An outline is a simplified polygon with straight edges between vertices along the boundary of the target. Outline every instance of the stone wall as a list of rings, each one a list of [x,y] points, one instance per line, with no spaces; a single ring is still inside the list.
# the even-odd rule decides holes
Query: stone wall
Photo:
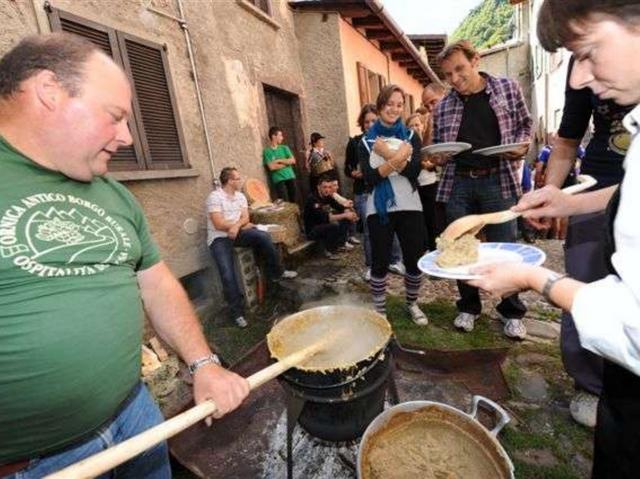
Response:
[[[310,132],[318,131],[326,137],[325,145],[332,152],[341,172],[344,159],[345,147],[349,138],[349,131],[345,85],[339,29],[340,16],[336,13],[296,12],[294,16],[296,34],[300,48],[300,61],[303,69],[306,111],[308,124],[307,135],[305,139],[308,144]]]

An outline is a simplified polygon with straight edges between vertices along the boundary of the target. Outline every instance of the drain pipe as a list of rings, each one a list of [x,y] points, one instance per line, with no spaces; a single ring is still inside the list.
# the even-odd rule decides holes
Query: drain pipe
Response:
[[[192,71],[200,115],[203,126],[209,164],[212,177],[212,182],[215,184],[217,176],[216,175],[212,148],[209,136],[209,131],[207,123],[203,101],[199,83],[197,70],[187,23],[185,18],[182,0],[177,0],[180,17],[176,17],[150,6],[145,7],[147,10],[156,14],[173,20],[177,22],[183,30]]]
[[[432,82],[442,85],[442,81],[438,77],[431,68],[427,60],[421,56],[415,45],[413,43],[393,19],[385,10],[380,0],[365,0],[366,5],[371,9],[374,14],[380,18],[387,28],[393,32],[402,44],[410,53],[414,59],[427,74],[427,75]]]

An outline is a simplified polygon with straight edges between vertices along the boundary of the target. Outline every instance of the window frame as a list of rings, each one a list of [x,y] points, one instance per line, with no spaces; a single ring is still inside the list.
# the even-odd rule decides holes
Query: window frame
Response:
[[[134,35],[54,7],[48,7],[47,12],[52,31],[64,31],[62,21],[66,20],[95,30],[107,34],[111,50],[111,57],[124,71],[131,85],[132,97],[132,114],[128,124],[133,141],[133,148],[136,160],[132,161],[121,160],[109,162],[109,173],[113,173],[120,179],[138,179],[157,178],[162,176],[162,172],[166,172],[168,177],[182,177],[184,172],[191,169],[186,148],[186,144],[167,56],[167,46],[138,37]],[[136,87],[131,68],[126,44],[127,40],[159,51],[171,108],[173,115],[181,158],[171,161],[154,161],[151,155],[147,136],[145,130]],[[170,172],[179,173],[174,175]]]

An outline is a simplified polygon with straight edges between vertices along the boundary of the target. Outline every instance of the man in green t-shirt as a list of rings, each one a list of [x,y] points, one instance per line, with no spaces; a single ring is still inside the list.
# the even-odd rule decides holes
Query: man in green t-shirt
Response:
[[[212,398],[220,416],[236,408],[250,391],[246,380],[220,367],[203,334],[198,320],[183,288],[161,259],[140,206],[128,190],[106,175],[108,162],[118,148],[133,143],[127,123],[131,113],[131,90],[125,73],[94,44],[78,36],[60,33],[27,38],[0,59],[0,240],[0,477],[43,477],[137,434],[162,421],[162,416],[139,377],[144,311],[160,336],[190,365],[196,403]],[[116,476],[131,478],[168,478],[171,474],[165,442],[117,467]]]
[[[285,201],[295,203],[296,199],[296,186],[295,182],[296,176],[292,165],[296,165],[296,161],[289,147],[283,144],[284,138],[282,130],[276,126],[272,126],[269,131],[269,137],[270,145],[263,150],[263,163],[270,170],[271,179],[276,191],[276,196]]]

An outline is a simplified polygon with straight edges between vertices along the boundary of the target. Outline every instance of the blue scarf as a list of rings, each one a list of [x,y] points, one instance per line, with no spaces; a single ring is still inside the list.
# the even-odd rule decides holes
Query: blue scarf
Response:
[[[387,127],[378,119],[370,129],[366,132],[365,137],[370,150],[373,151],[373,145],[378,137],[383,137],[388,138],[392,137],[407,141],[410,137],[411,131],[403,124],[400,118],[391,126]],[[388,208],[396,205],[395,194],[389,179],[386,178],[375,186],[373,194],[374,206],[382,224],[388,223]]]

